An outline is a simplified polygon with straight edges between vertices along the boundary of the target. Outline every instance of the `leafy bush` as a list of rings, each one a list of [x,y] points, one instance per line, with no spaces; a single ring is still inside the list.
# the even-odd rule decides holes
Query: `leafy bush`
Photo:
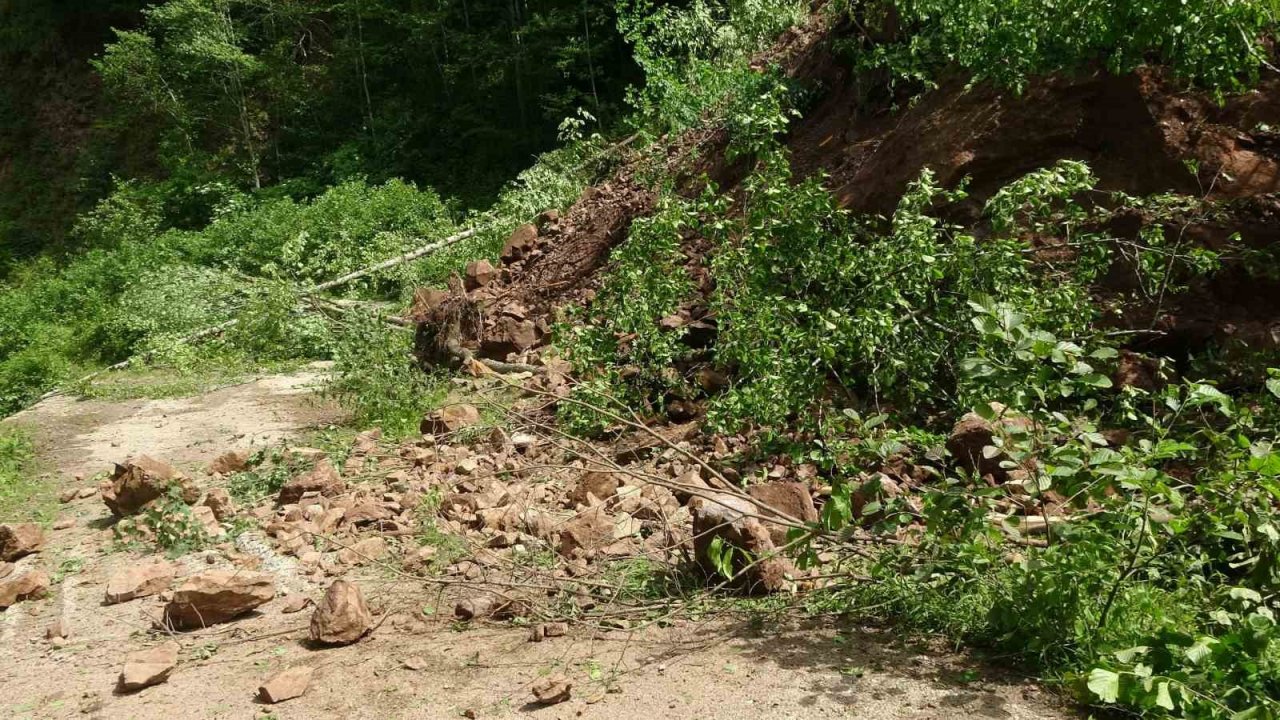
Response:
[[[988,80],[1022,89],[1032,75],[1062,70],[1073,71],[1098,63],[1115,73],[1123,73],[1154,59],[1192,82],[1223,92],[1239,91],[1256,82],[1268,55],[1267,36],[1278,26],[1275,5],[1265,0],[1066,0],[1059,2],[1008,3],[997,0],[879,0],[867,5],[848,3],[870,23],[893,28],[893,40],[875,45],[863,37],[857,61],[865,67],[888,67],[900,77],[929,85],[952,63],[972,74],[975,80]]]

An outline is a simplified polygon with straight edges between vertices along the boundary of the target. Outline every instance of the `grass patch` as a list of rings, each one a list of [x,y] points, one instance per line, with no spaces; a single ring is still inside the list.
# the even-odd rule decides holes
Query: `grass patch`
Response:
[[[52,518],[56,501],[54,484],[48,476],[39,474],[34,445],[29,432],[20,426],[0,427],[0,521],[21,521],[26,520],[46,522]]]

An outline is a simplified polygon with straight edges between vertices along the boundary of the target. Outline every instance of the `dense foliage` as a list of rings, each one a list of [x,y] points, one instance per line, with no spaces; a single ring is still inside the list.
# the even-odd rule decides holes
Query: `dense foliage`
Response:
[[[88,137],[43,177],[22,142],[42,134],[31,113],[0,114],[5,150],[18,158],[0,182],[31,180],[60,200],[47,205],[0,191],[0,241],[10,257],[0,291],[0,413],[14,410],[85,372],[128,358],[185,370],[333,358],[338,370],[330,391],[353,406],[358,422],[410,434],[423,409],[441,397],[440,384],[411,365],[409,333],[389,322],[421,284],[441,284],[467,260],[494,255],[511,227],[548,208],[564,207],[613,160],[610,132],[666,160],[660,138],[698,127],[722,128],[746,178],[727,193],[707,182],[697,194],[653,166],[660,201],[616,249],[594,302],[557,326],[556,343],[578,372],[577,398],[653,416],[673,397],[706,403],[712,430],[754,433],[760,449],[814,465],[831,487],[818,528],[796,540],[801,563],[838,556],[854,573],[810,600],[814,609],[871,615],[994,650],[1034,673],[1073,686],[1087,703],[1172,718],[1277,718],[1280,684],[1274,608],[1280,582],[1279,377],[1274,356],[1234,365],[1231,394],[1192,372],[1173,378],[1166,365],[1146,387],[1113,383],[1126,337],[1100,328],[1093,290],[1122,253],[1136,294],[1161,295],[1210,278],[1232,247],[1194,248],[1165,239],[1161,221],[1203,207],[1203,198],[1104,194],[1087,165],[1065,160],[1012,181],[961,222],[943,212],[967,195],[922,171],[887,218],[845,212],[817,178],[794,178],[782,138],[802,105],[797,87],[757,54],[804,13],[801,5],[780,0],[526,4],[466,2],[431,8],[403,0],[166,0],[149,6],[115,1],[86,16],[119,24],[92,64],[102,87]],[[1224,96],[1257,80],[1276,20],[1272,4],[1258,0],[1070,0],[1059,2],[878,0],[844,4],[853,69],[881,79],[889,97],[906,98],[950,76],[1022,89],[1035,73],[1131,69],[1151,61]],[[0,64],[27,68],[76,13],[42,4],[0,6]],[[1001,472],[984,478],[947,453],[943,437],[957,417],[971,411],[993,428],[981,455]],[[433,256],[320,293],[315,285],[466,229],[478,234]],[[174,551],[199,546],[205,538],[175,503],[146,519],[149,537]],[[0,501],[11,493],[32,449],[21,435],[0,435]],[[715,343],[696,344],[671,316],[701,303],[716,323]],[[588,435],[608,430],[609,418],[582,404],[562,403],[565,427]],[[284,478],[246,472],[232,482],[238,495],[264,495]],[[1145,221],[1138,235],[1113,236],[1111,219],[1131,209]],[[6,84],[0,110],[14,107],[32,82]],[[906,463],[920,471],[908,493],[888,470]],[[68,229],[66,253],[50,253],[59,222]],[[852,538],[880,550],[850,552]],[[1192,356],[1182,368],[1214,367]]]

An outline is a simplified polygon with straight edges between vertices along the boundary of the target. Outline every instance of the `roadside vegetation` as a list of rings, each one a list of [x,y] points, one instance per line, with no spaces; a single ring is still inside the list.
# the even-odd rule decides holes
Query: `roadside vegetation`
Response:
[[[576,371],[575,402],[560,405],[561,424],[582,436],[600,436],[612,425],[602,407],[657,416],[672,399],[705,398],[708,431],[748,436],[759,453],[813,465],[830,488],[819,526],[792,538],[802,567],[834,554],[849,579],[803,598],[805,609],[879,620],[987,650],[1018,669],[1069,688],[1087,705],[1154,717],[1246,720],[1280,717],[1280,658],[1275,612],[1280,573],[1280,358],[1254,348],[1204,347],[1178,359],[1142,358],[1142,381],[1133,380],[1132,334],[1108,325],[1097,287],[1120,262],[1134,277],[1110,307],[1173,295],[1231,265],[1261,276],[1275,260],[1234,242],[1211,248],[1185,243],[1165,228],[1221,209],[1203,196],[1105,192],[1088,164],[1066,159],[1015,178],[966,216],[944,212],[969,198],[965,183],[945,186],[924,169],[885,218],[846,211],[818,177],[796,178],[784,139],[813,91],[759,58],[780,33],[809,15],[808,7],[782,0],[584,7],[590,29],[601,13],[634,55],[614,61],[613,83],[642,72],[643,80],[602,100],[579,85],[543,94],[541,110],[570,118],[520,157],[543,153],[512,182],[444,193],[390,160],[373,172],[363,159],[393,157],[408,125],[332,146],[326,170],[281,176],[302,162],[285,140],[314,140],[304,123],[274,137],[288,162],[269,159],[268,107],[299,113],[309,66],[273,59],[279,38],[250,52],[261,18],[227,0],[170,0],[147,11],[141,28],[120,35],[95,64],[108,88],[140,103],[163,150],[164,174],[117,181],[69,230],[76,251],[14,262],[0,286],[0,411],[17,411],[48,390],[115,363],[226,374],[317,359],[337,361],[330,391],[353,407],[358,424],[411,436],[424,410],[444,400],[448,380],[413,365],[411,330],[385,321],[402,313],[419,286],[444,286],[469,260],[496,256],[510,230],[546,209],[565,208],[620,160],[613,140],[626,137],[641,158],[658,158],[681,131],[709,127],[728,133],[728,159],[745,167],[745,178],[729,192],[704,179],[656,177],[657,210],[631,223],[589,307],[568,310],[555,329],[556,349]],[[991,0],[875,0],[823,8],[857,29],[841,45],[853,71],[879,80],[882,103],[901,109],[952,76],[1020,92],[1045,73],[1125,73],[1147,63],[1165,66],[1179,81],[1221,99],[1256,86],[1267,65],[1278,17],[1262,0],[1008,3]],[[320,293],[315,286],[474,227],[476,236],[421,259]],[[0,508],[22,502],[20,477],[31,448],[17,434],[0,437]],[[714,348],[695,347],[661,320],[699,302],[718,320]],[[233,479],[234,493],[266,494],[284,479],[250,474]],[[958,421],[986,429],[968,456],[952,441]],[[225,24],[214,54],[198,55],[205,16]],[[395,108],[374,107],[367,90],[357,107],[376,129]],[[176,101],[163,92],[172,65],[185,68]],[[574,35],[562,49],[584,59],[596,47]],[[1112,231],[1121,216],[1143,218],[1136,235]],[[727,380],[711,394],[697,380],[708,368]],[[355,22],[364,22],[360,3],[339,3]],[[912,466],[910,485],[886,470]],[[201,542],[179,533],[166,547]],[[705,269],[711,282],[698,286],[692,268]],[[372,2],[391,27],[393,11]],[[190,180],[190,167],[217,169]],[[386,101],[400,84],[376,91]]]

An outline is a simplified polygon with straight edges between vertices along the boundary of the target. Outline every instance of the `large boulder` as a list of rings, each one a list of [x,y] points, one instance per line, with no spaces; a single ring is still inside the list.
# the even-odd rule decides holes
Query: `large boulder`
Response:
[[[492,283],[498,276],[498,272],[489,261],[484,259],[471,262],[466,265],[464,277],[464,287],[469,291],[480,289]]]
[[[223,488],[212,488],[207,493],[201,505],[209,508],[217,520],[223,522],[231,520],[236,513],[236,506],[228,491]]]
[[[118,686],[121,692],[134,692],[167,681],[177,663],[180,646],[175,642],[168,642],[155,647],[131,653],[127,656],[124,666],[118,680]]]
[[[0,561],[13,561],[41,550],[45,542],[44,532],[40,526],[34,523],[0,524]]]
[[[168,590],[176,576],[176,567],[171,563],[160,561],[128,566],[118,571],[109,579],[105,595],[105,604],[116,604],[143,597],[153,596]]]
[[[43,598],[49,593],[50,579],[47,573],[42,570],[33,570],[21,575],[10,576],[0,581],[0,611],[22,601]]]
[[[299,477],[288,481],[281,489],[277,499],[278,504],[282,505],[298,502],[305,493],[314,492],[327,497],[337,496],[346,491],[347,487],[336,470],[327,458],[321,458],[309,472]]]
[[[422,421],[420,425],[420,432],[425,435],[441,435],[456,432],[466,427],[481,423],[480,411],[472,405],[463,403],[450,405],[430,412]]]
[[[276,593],[273,577],[265,573],[222,570],[212,570],[188,579],[174,592],[173,598],[165,607],[164,614],[165,622],[168,627],[179,630],[200,628],[234,619],[273,599]]]
[[[718,538],[723,551],[732,551],[731,569],[740,584],[752,592],[777,592],[787,589],[799,576],[798,570],[779,550],[773,539],[771,529],[753,516],[761,514],[760,509],[749,499],[725,493],[716,493],[705,498],[696,496],[689,504],[693,517],[695,555],[698,561],[709,574],[719,570],[713,557],[712,548]]]
[[[359,587],[353,583],[343,580],[337,580],[328,589],[323,599],[317,606],[312,616],[310,626],[310,638],[316,642],[334,645],[346,645],[356,642],[372,628],[372,616],[366,604]]]
[[[191,480],[167,463],[143,455],[137,458],[115,466],[109,485],[102,493],[103,501],[114,515],[121,517],[134,514],[149,503],[165,495],[174,487],[178,489],[181,499],[188,504],[193,504],[199,499],[199,492]]]

